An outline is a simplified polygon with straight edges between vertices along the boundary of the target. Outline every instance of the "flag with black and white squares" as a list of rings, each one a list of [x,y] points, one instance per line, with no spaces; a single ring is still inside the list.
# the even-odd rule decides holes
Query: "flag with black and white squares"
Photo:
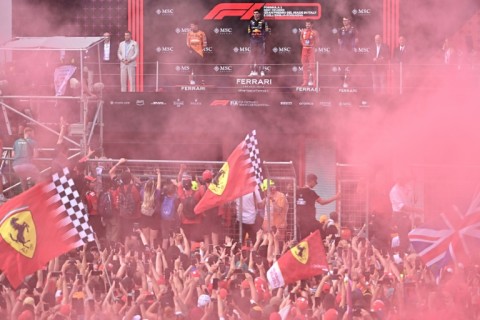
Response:
[[[71,176],[68,168],[64,168],[62,172],[52,174],[52,182],[47,184],[44,190],[49,194],[48,203],[60,218],[58,223],[61,228],[65,229],[64,239],[68,239],[73,238],[75,248],[95,240],[93,230],[89,223],[85,208],[79,193]]]
[[[256,130],[254,130],[246,136],[245,141],[245,146],[248,152],[249,159],[252,165],[254,172],[256,184],[262,184],[263,179],[260,156],[258,146],[258,142],[256,136]]]

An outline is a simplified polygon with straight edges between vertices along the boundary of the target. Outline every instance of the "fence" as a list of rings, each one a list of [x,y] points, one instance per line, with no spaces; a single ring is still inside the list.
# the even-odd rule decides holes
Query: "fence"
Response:
[[[149,179],[156,179],[156,169],[160,169],[162,181],[173,180],[176,182],[181,163],[187,165],[187,172],[191,175],[193,180],[201,181],[201,177],[204,170],[210,170],[215,173],[219,171],[224,162],[208,161],[173,161],[129,159],[125,164],[119,167],[119,170],[123,170],[128,169],[142,184]],[[292,162],[263,162],[264,178],[269,179],[274,181],[277,192],[281,192],[285,194],[288,204],[287,221],[287,225],[286,229],[282,231],[289,237],[296,237],[296,221],[295,196],[296,176]],[[95,159],[87,161],[86,174],[97,177],[96,191],[101,191],[107,184],[109,177],[109,170],[119,161],[116,159]],[[4,174],[5,194],[10,198],[21,191],[18,180],[15,176],[10,164],[12,158],[3,157],[2,160],[2,170]],[[221,217],[224,235],[228,235],[234,239],[241,241],[241,231],[239,226],[236,222],[236,217],[235,206],[231,204],[225,214]],[[50,158],[41,158],[37,163],[42,172],[48,173],[51,160]],[[260,212],[266,218],[265,225],[269,229],[272,225],[270,210],[270,206],[266,206],[266,208]],[[264,196],[270,196],[271,190],[269,184],[267,189],[264,193]],[[42,153],[47,154],[54,149],[42,149]]]

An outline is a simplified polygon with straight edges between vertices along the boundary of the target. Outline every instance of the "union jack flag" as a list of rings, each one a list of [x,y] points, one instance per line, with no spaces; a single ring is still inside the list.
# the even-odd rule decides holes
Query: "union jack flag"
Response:
[[[480,244],[480,192],[478,192],[472,201],[465,214],[463,214],[455,207],[451,210],[440,215],[444,224],[444,227],[424,227],[413,229],[409,234],[409,239],[414,249],[423,261],[430,269],[434,274],[438,275],[441,268],[452,262],[457,263],[468,263],[471,258]]]

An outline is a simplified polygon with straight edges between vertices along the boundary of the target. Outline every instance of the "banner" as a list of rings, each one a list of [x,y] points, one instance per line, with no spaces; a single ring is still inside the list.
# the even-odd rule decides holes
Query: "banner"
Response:
[[[65,93],[67,84],[70,79],[75,72],[76,71],[76,67],[71,65],[64,65],[56,68],[55,67],[54,75],[55,95],[58,96],[63,96]]]

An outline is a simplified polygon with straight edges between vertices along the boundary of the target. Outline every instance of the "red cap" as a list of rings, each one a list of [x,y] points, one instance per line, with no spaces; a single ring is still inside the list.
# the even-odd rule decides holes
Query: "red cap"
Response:
[[[71,311],[71,305],[69,304],[62,304],[60,307],[59,311],[62,315],[67,316],[69,316]]]
[[[228,294],[228,291],[226,289],[222,288],[220,288],[218,294],[219,296],[222,300],[226,298]]]
[[[323,316],[323,320],[336,320],[338,317],[338,313],[336,309],[330,308],[325,312]]]
[[[32,311],[27,309],[28,310],[25,310],[19,315],[17,319],[20,320],[34,320],[35,318],[34,313],[33,315]]]
[[[278,312],[274,312],[270,314],[269,319],[270,320],[280,320],[282,319],[279,313]]]
[[[307,299],[303,297],[300,297],[296,299],[295,306],[302,312],[308,309],[308,303]]]
[[[198,270],[195,270],[191,271],[192,278],[193,277],[195,277],[199,278],[201,275],[199,271]]]
[[[323,284],[322,291],[326,293],[328,293],[329,292],[331,287],[330,283],[326,282]]]
[[[372,309],[374,312],[384,310],[385,306],[383,301],[381,300],[375,300],[372,304]]]
[[[205,170],[202,174],[203,181],[204,180],[212,180],[213,178],[213,173],[209,170]]]

